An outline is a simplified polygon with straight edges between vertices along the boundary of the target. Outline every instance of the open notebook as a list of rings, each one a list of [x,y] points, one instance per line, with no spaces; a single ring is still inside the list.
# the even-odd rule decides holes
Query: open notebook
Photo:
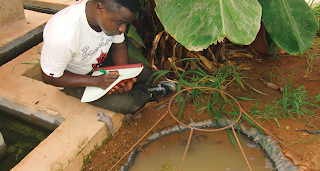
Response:
[[[107,89],[103,89],[98,87],[86,87],[86,88],[81,99],[81,102],[89,102],[94,101],[100,98],[113,88],[116,84],[117,85],[120,81],[135,77],[139,75],[143,69],[143,64],[141,63],[137,64],[133,64],[123,65],[114,66],[102,67],[96,69],[92,74],[92,76],[98,76],[104,74],[100,71],[101,69],[107,72],[110,71],[118,71],[120,76],[119,76],[117,80],[112,83]]]

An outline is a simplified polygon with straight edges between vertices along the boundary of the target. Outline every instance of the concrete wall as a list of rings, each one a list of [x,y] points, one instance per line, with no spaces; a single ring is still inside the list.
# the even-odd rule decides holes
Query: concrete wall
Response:
[[[40,9],[44,11],[41,11],[47,13],[51,13],[51,14],[63,9],[64,8],[76,2],[76,0],[22,0],[25,8],[28,9],[32,10],[33,9]]]
[[[0,26],[2,26],[8,23],[25,18],[24,11],[23,7],[22,0],[0,0]]]

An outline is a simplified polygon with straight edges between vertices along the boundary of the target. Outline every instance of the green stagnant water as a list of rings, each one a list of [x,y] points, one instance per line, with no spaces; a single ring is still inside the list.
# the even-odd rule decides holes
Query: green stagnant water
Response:
[[[51,132],[43,130],[38,127],[32,126],[18,119],[12,117],[0,110],[0,131],[2,134],[6,144],[8,151],[8,155],[4,159],[0,161],[0,171],[8,171],[12,168],[18,163],[31,151],[43,140],[48,136]]]
[[[235,171],[245,171],[249,170],[245,160],[239,148],[235,149],[228,135],[227,131],[221,131],[212,133],[195,131],[192,137],[190,144],[182,169],[184,171],[222,171],[226,170]],[[138,154],[133,165],[129,170],[134,171],[178,171],[181,163],[190,132],[182,132],[180,133],[174,133],[150,143],[149,145],[142,149],[143,151]],[[259,149],[257,145],[252,143],[253,142],[241,133],[240,141],[251,166],[253,171],[268,171],[273,170],[272,163],[264,156],[264,152]]]

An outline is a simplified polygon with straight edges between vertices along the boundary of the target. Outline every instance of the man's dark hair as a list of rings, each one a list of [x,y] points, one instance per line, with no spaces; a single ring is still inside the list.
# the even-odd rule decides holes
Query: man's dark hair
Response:
[[[137,13],[139,11],[140,7],[140,0],[98,0],[96,1],[101,2],[106,10],[112,12],[119,12],[120,8],[123,7],[124,7],[130,10],[130,12],[135,13]]]

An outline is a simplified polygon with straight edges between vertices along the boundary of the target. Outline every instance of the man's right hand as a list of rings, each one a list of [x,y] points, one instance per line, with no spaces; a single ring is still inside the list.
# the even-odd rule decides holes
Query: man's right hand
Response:
[[[106,74],[100,75],[99,78],[99,82],[98,87],[103,88],[101,89],[105,89],[109,87],[119,76],[119,75],[118,71],[111,71]]]

